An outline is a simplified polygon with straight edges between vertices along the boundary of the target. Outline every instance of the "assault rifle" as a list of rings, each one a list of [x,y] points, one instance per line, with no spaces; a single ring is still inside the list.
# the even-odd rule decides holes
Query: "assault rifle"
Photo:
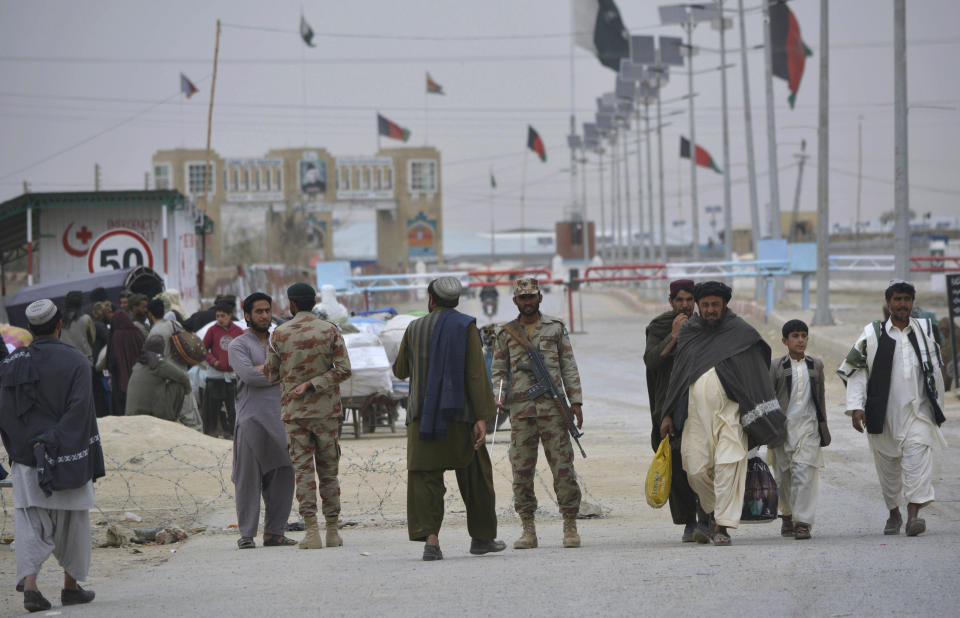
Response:
[[[584,458],[588,457],[578,439],[584,435],[577,427],[573,416],[565,396],[560,391],[547,369],[543,356],[532,344],[528,338],[520,336],[514,329],[513,325],[507,324],[502,327],[524,348],[528,355],[529,362],[516,365],[518,369],[531,372],[537,383],[525,391],[529,399],[533,401],[545,394],[549,394],[552,399],[559,404],[564,414],[570,434]]]

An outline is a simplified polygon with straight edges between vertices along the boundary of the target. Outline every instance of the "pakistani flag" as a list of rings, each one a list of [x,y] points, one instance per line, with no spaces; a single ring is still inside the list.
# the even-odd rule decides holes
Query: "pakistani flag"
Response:
[[[624,25],[619,11],[613,0],[572,0],[574,32],[575,41],[578,46],[594,54],[603,65],[615,71],[619,71],[620,59],[629,57],[629,46],[628,33]]]
[[[311,42],[314,36],[314,32],[310,26],[306,21],[304,16],[301,14],[300,30],[300,34],[305,44],[312,48],[316,46]]]

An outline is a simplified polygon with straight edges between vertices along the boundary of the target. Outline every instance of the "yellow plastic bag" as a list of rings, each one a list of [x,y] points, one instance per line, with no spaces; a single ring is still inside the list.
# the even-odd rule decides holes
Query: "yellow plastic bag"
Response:
[[[661,508],[667,503],[672,479],[672,451],[669,437],[665,437],[660,444],[646,476],[645,489],[647,503],[654,508]]]

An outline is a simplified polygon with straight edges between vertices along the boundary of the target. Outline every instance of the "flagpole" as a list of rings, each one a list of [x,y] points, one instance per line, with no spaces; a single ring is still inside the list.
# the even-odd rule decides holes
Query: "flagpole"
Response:
[[[644,105],[646,141],[647,192],[648,206],[649,250],[648,254],[651,262],[655,261],[656,251],[654,241],[654,211],[652,173],[652,163],[651,146],[652,134],[650,128],[650,120],[649,101],[645,100]]]
[[[217,19],[214,60],[211,84],[211,92],[208,110],[208,122],[206,142],[204,177],[204,183],[201,210],[205,219],[201,222],[201,254],[198,263],[198,295],[203,296],[206,244],[205,223],[208,204],[207,196],[213,175],[210,170],[211,146],[212,119],[218,62],[219,45],[221,30],[221,21]]]
[[[521,269],[525,264],[525,191],[526,173],[528,153],[528,148],[525,147],[523,157],[520,202],[521,230]]]
[[[429,145],[429,90],[425,83],[424,97],[425,121],[425,138],[424,145]]]
[[[688,69],[688,95],[689,117],[690,143],[691,202],[692,226],[692,254],[694,261],[698,261],[700,256],[699,245],[699,216],[697,186],[697,175],[695,125],[694,98],[693,84],[694,70],[693,62],[694,48],[692,40],[692,34],[695,24],[690,16],[684,25],[687,31]]]
[[[492,165],[490,171],[491,182],[490,191],[489,216],[490,214],[490,270],[493,270],[493,265],[495,261],[495,225],[494,206],[495,198],[494,187],[492,179],[494,179]]]
[[[719,29],[720,45],[722,108],[722,119],[724,174],[724,250],[725,260],[732,261],[733,257],[732,232],[732,203],[730,177],[730,156],[728,112],[726,48],[725,37],[726,23],[723,14],[724,0],[719,0],[718,4],[720,11],[720,24]]]
[[[765,78],[768,154],[769,166],[768,172],[770,195],[769,218],[769,237],[775,239],[781,238],[781,223],[779,197],[778,160],[776,146],[776,132],[775,109],[773,97],[773,90],[772,71],[773,57],[770,27],[769,0],[763,0],[763,5],[765,60]]]
[[[752,107],[750,93],[745,21],[743,0],[738,0],[738,9],[740,40],[740,54],[741,58],[745,132],[751,221],[751,250],[756,260],[758,242],[761,235],[760,229],[753,133],[752,120]],[[755,288],[755,299],[759,300],[761,296],[761,287],[758,283]]]

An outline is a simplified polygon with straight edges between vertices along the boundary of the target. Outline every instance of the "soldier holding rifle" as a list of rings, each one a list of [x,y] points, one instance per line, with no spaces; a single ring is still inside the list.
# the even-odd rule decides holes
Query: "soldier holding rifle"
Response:
[[[540,313],[541,295],[538,281],[534,278],[520,278],[513,283],[513,300],[519,310],[518,318],[502,327],[495,340],[492,370],[493,384],[504,383],[504,397],[497,401],[498,410],[508,409],[510,413],[511,435],[510,458],[513,474],[514,504],[522,523],[522,535],[514,544],[515,549],[530,549],[538,546],[534,520],[537,503],[534,488],[534,479],[538,454],[538,444],[541,440],[554,480],[554,487],[563,521],[563,546],[569,548],[581,546],[576,524],[581,497],[573,464],[573,450],[571,434],[576,438],[582,425],[582,398],[579,374],[567,331],[561,320]],[[539,355],[553,383],[552,388],[538,381],[535,354]],[[567,411],[563,394],[570,402]]]

